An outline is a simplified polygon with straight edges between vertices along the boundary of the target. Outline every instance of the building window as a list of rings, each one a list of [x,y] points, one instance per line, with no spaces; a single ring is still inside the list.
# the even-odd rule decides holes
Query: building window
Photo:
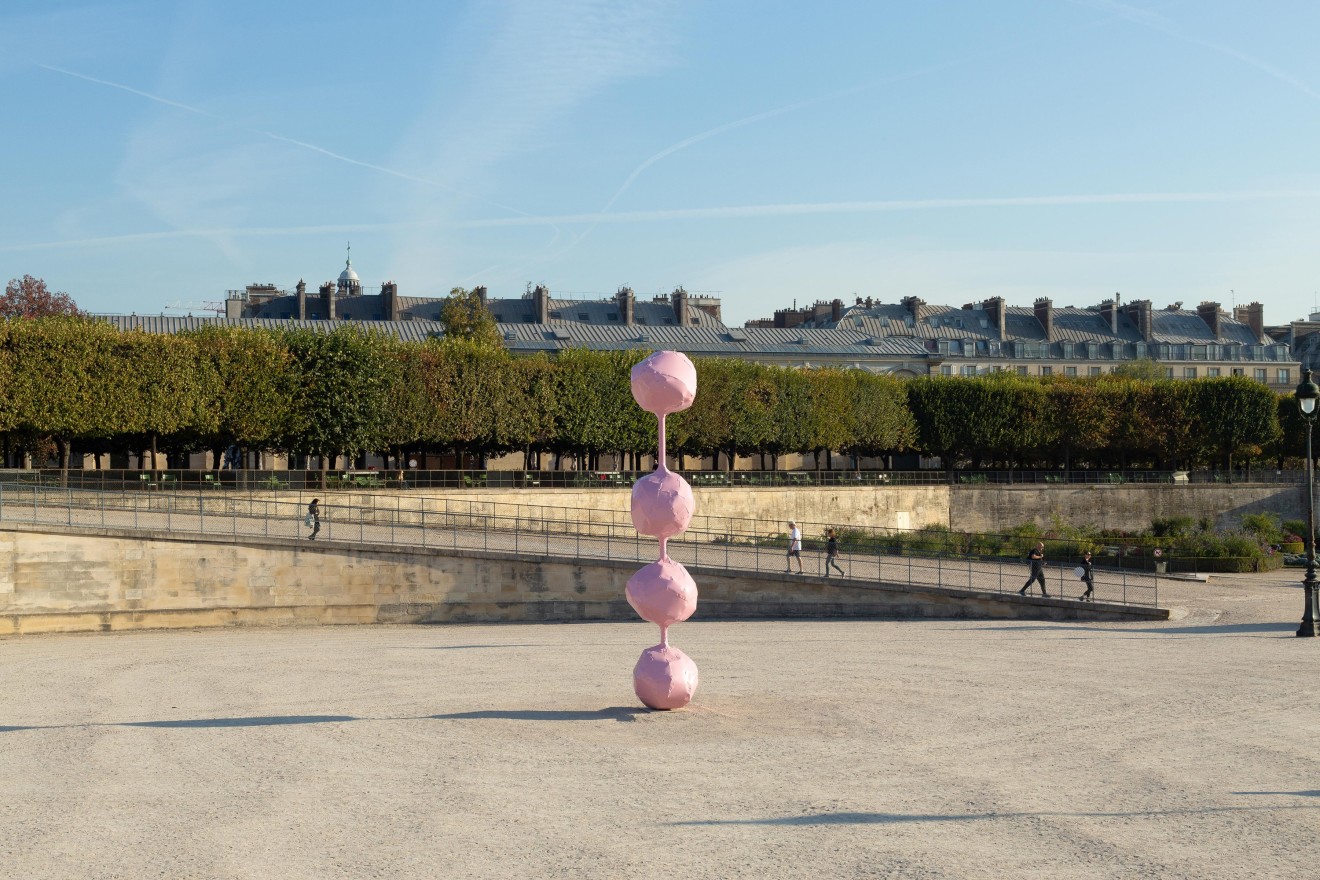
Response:
[[[1197,378],[1197,368],[1193,366],[1194,367],[1185,367],[1184,374],[1184,378],[1189,379],[1193,379]]]
[[[1171,367],[1165,367],[1165,378],[1171,379],[1174,378],[1174,369]]]
[[[1097,376],[1101,375],[1101,368],[1097,366],[1093,366],[1089,368],[1089,376]]]
[[[1061,344],[1062,356],[1065,358],[1072,358],[1074,355],[1074,347],[1072,342],[1064,342]]]
[[[1027,368],[1024,364],[1023,366],[1017,366],[1016,370],[1018,375],[1023,376],[1027,376]]]
[[[1277,370],[1277,382],[1285,385],[1290,384],[1290,369],[1282,368]]]
[[[1267,382],[1267,370],[1263,368],[1255,368],[1253,371],[1255,379],[1260,382],[1265,383]]]
[[[1087,358],[1093,359],[1097,357],[1098,349],[1098,344],[1089,342],[1086,344]]]
[[[948,376],[952,376],[952,366],[947,364],[941,366],[940,371],[941,375]]]
[[[962,376],[977,376],[977,367],[974,365],[964,365],[962,368]]]
[[[1043,365],[1040,368],[1040,376],[1048,376],[1052,375],[1052,367]]]
[[[1216,367],[1208,367],[1207,370],[1207,375],[1210,377],[1220,377],[1221,373],[1220,368]]]
[[[1065,376],[1072,378],[1075,378],[1077,375],[1077,368],[1071,366],[1069,367],[1065,367]]]
[[[1244,368],[1232,368],[1232,376],[1244,376]]]

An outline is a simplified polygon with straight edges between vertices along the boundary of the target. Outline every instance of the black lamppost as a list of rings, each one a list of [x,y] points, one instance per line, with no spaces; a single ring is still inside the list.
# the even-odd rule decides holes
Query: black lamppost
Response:
[[[1307,561],[1306,574],[1303,583],[1305,594],[1305,607],[1303,619],[1296,635],[1300,637],[1317,637],[1320,633],[1317,628],[1316,611],[1316,564],[1314,496],[1315,492],[1312,447],[1312,430],[1320,389],[1311,379],[1311,370],[1303,369],[1302,381],[1294,393],[1307,428],[1306,460],[1307,496],[1306,500],[1307,518],[1307,532],[1306,539]]]

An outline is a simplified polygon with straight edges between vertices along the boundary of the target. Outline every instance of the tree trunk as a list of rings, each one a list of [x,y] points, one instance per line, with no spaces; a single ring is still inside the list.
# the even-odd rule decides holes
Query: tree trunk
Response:
[[[60,460],[61,480],[60,487],[67,487],[71,445],[69,440],[59,437],[56,441]]]

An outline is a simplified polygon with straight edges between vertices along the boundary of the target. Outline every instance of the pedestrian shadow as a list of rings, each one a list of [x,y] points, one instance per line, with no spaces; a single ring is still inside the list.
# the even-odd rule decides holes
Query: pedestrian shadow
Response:
[[[1226,806],[1143,811],[1085,812],[1052,811],[927,814],[911,814],[876,812],[833,812],[750,819],[724,819],[680,821],[667,823],[672,826],[719,826],[742,825],[795,826],[863,825],[879,825],[936,822],[962,822],[1051,818],[1154,818],[1250,812],[1271,812],[1283,810],[1320,810],[1320,805],[1299,804],[1268,806]],[[1295,794],[1312,795],[1320,792],[1263,792],[1259,794]],[[1255,794],[1250,791],[1239,794]]]
[[[1320,797],[1320,790],[1303,790],[1299,791],[1242,791],[1232,792],[1232,794],[1239,795],[1264,795],[1287,796],[1314,797]]]
[[[1019,631],[1056,631],[1120,633],[1130,636],[1147,635],[1183,635],[1216,634],[1222,635],[1267,633],[1290,634],[1295,631],[1297,623],[1271,621],[1250,623],[1189,625],[1185,626],[1149,626],[1142,624],[1119,626],[1092,624],[1052,624],[1044,623],[1033,625],[1026,624],[976,627],[980,630],[1010,632]]]
[[[480,710],[432,715],[423,717],[438,720],[495,719],[529,721],[585,721],[612,720],[621,722],[632,721],[639,715],[648,714],[655,710],[636,707],[609,707],[597,710]]]

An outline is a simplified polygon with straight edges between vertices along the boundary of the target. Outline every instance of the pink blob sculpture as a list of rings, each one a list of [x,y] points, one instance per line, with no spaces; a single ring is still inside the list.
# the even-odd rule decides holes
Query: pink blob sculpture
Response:
[[[631,516],[635,527],[639,533],[655,538],[668,538],[680,534],[687,529],[694,511],[694,501],[690,485],[679,475],[668,470],[662,465],[656,471],[638,480],[632,490]]]
[[[660,558],[637,572],[627,582],[626,598],[642,618],[659,626],[661,642],[643,651],[634,669],[634,689],[639,699],[651,709],[666,710],[681,708],[690,703],[698,684],[698,669],[692,659],[668,642],[668,627],[689,618],[695,610],[698,596],[695,582],[685,568],[667,555],[667,540],[685,531],[695,510],[692,492],[686,481],[666,468],[666,415],[689,408],[696,395],[696,371],[690,360],[679,352],[663,351],[654,353],[631,370],[632,393],[641,408],[658,416],[658,465],[656,471],[638,480],[632,490],[631,516],[638,533],[660,539]]]
[[[695,582],[684,567],[667,556],[640,569],[627,581],[626,596],[629,603],[642,618],[666,629],[674,623],[687,620],[696,609],[697,591]]]
[[[695,368],[689,358],[679,352],[661,351],[653,354],[633,367],[631,373],[631,385],[634,398],[642,409],[660,417],[689,408],[695,398],[697,383]]]

